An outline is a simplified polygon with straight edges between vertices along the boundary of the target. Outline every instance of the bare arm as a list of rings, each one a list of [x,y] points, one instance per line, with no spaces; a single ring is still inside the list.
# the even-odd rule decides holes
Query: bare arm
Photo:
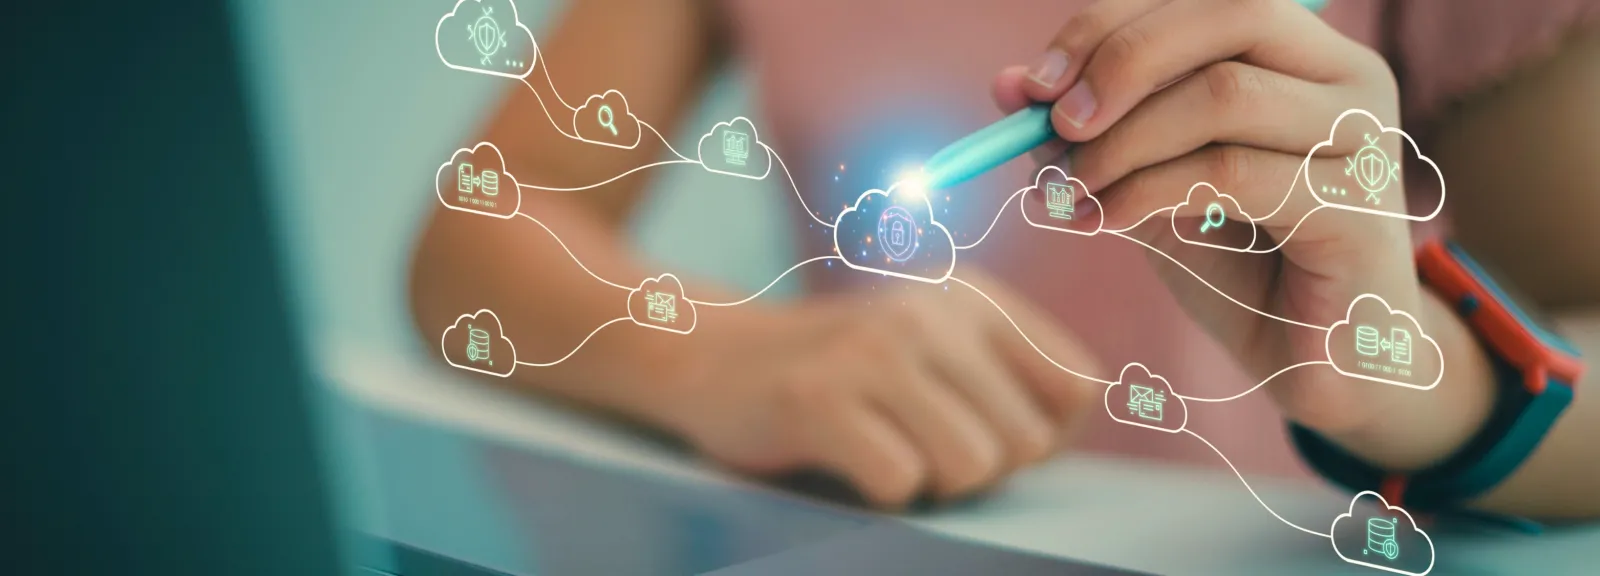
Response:
[[[1544,309],[1555,313],[1568,337],[1582,350],[1591,367],[1571,405],[1550,435],[1520,471],[1480,503],[1485,508],[1545,518],[1592,518],[1600,516],[1600,498],[1593,489],[1600,467],[1600,396],[1593,390],[1600,379],[1593,368],[1600,356],[1600,227],[1595,220],[1600,211],[1600,116],[1594,105],[1600,101],[1600,32],[1572,42],[1556,59],[1520,72],[1507,83],[1466,103],[1444,126],[1436,141],[1435,155],[1450,185],[1447,203],[1452,212],[1455,237],[1479,258],[1505,274],[1506,280],[1531,296]]]
[[[546,362],[562,357],[600,324],[626,315],[626,293],[589,276],[552,235],[521,216],[504,221],[436,207],[417,248],[411,277],[413,314],[425,339],[434,339],[460,314],[488,307],[496,312],[514,335],[520,361]],[[696,97],[718,54],[713,13],[699,0],[584,0],[574,2],[553,34],[540,40],[539,67],[547,67],[560,97],[577,107],[590,95],[617,88],[627,97],[633,115],[670,134]],[[568,138],[573,114],[545,81],[545,71],[536,68],[527,78],[533,90],[519,82],[508,83],[507,97],[481,136],[502,149],[509,170],[521,183],[552,187],[581,187],[601,182],[660,158],[665,147],[646,129],[634,150],[604,147]],[[649,382],[648,374],[680,366],[684,357],[658,331],[613,329],[598,334],[567,362],[537,370],[517,370],[512,378],[523,385],[649,418],[650,387],[628,385]],[[595,275],[629,287],[648,275],[625,247],[619,231],[653,171],[645,170],[604,186],[577,192],[522,190],[521,211],[543,222]]]

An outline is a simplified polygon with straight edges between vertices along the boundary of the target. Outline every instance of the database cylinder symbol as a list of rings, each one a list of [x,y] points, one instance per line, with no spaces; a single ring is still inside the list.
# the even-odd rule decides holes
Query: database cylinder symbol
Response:
[[[474,362],[482,360],[488,360],[490,356],[490,336],[486,330],[473,328],[469,323],[468,328],[469,341],[467,345],[467,356],[469,360]]]
[[[1368,356],[1375,356],[1379,354],[1381,346],[1381,334],[1377,328],[1363,325],[1356,328],[1356,337],[1355,348],[1360,354]]]
[[[1395,526],[1395,520],[1375,517],[1368,519],[1367,525],[1368,541],[1367,550],[1363,551],[1364,555],[1370,553],[1381,555],[1389,560],[1395,560],[1399,554],[1399,545],[1395,538],[1396,531]]]

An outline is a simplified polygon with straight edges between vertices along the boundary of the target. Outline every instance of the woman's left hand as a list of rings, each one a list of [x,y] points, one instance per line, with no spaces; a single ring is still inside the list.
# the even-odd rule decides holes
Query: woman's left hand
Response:
[[[1456,357],[1483,360],[1470,338],[1452,338],[1460,323],[1417,285],[1408,223],[1403,219],[1339,209],[1323,210],[1300,176],[1303,164],[1315,174],[1338,172],[1359,147],[1344,141],[1317,149],[1343,111],[1365,109],[1386,126],[1398,125],[1398,88],[1383,57],[1335,30],[1290,0],[1103,0],[1090,5],[1063,26],[1043,56],[1031,66],[1006,69],[996,81],[996,100],[1009,111],[1034,102],[1053,102],[1053,127],[1072,146],[1061,160],[1068,174],[1081,180],[1104,208],[1105,227],[1160,250],[1215,286],[1215,291],[1160,255],[1153,255],[1162,277],[1180,302],[1249,372],[1262,380],[1289,365],[1327,359],[1325,327],[1344,319],[1353,299],[1366,292],[1381,295],[1394,309],[1410,311],[1440,343],[1453,370]],[[1473,390],[1453,396],[1349,379],[1325,364],[1293,370],[1273,380],[1266,389],[1289,418],[1325,433],[1376,461],[1400,467],[1417,467],[1444,456],[1476,428],[1487,405],[1486,392]],[[1176,237],[1175,227],[1203,223],[1206,204],[1183,205],[1174,216],[1160,210],[1178,206],[1197,182],[1206,182],[1237,200],[1246,215],[1229,213],[1225,233],[1254,235],[1256,249],[1279,247],[1263,253],[1243,253],[1187,243]],[[1384,201],[1404,206],[1404,185],[1395,181],[1384,193]],[[1382,144],[1394,159],[1403,153],[1399,136],[1385,133]],[[1412,411],[1454,410],[1442,421],[1428,421]],[[1181,391],[1183,375],[1171,379]]]

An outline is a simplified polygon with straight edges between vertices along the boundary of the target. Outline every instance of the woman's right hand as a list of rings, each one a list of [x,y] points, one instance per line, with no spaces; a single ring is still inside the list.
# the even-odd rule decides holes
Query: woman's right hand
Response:
[[[667,423],[713,459],[746,473],[772,474],[810,466],[843,475],[875,506],[897,507],[925,492],[941,497],[961,496],[992,484],[1010,472],[1054,453],[1085,408],[1096,408],[1103,386],[1068,374],[1043,357],[989,301],[964,285],[910,283],[903,298],[885,298],[889,291],[877,291],[870,303],[857,294],[811,300],[785,308],[735,308],[718,311],[693,334],[705,358],[672,388],[679,391],[664,409]],[[1014,317],[1040,349],[1065,366],[1088,375],[1101,373],[1078,343],[993,280],[973,281]]]

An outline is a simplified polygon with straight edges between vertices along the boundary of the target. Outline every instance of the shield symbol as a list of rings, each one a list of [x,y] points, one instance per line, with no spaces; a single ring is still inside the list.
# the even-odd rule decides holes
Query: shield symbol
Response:
[[[1359,176],[1362,181],[1363,187],[1370,190],[1378,188],[1387,174],[1387,159],[1380,157],[1376,152],[1368,150],[1359,160]]]

